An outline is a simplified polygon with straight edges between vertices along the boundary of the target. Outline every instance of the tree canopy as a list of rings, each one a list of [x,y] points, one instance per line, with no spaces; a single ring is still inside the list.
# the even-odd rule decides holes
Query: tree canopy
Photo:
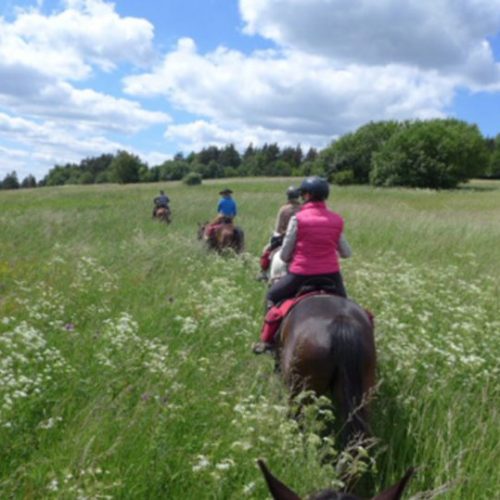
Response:
[[[37,185],[87,184],[113,182],[121,183],[152,182],[181,180],[191,173],[197,174],[203,179],[242,176],[298,176],[321,175],[338,184],[371,184],[377,186],[402,186],[441,189],[452,188],[474,176],[500,178],[500,134],[495,138],[484,138],[476,126],[454,119],[437,119],[424,121],[389,121],[371,122],[350,133],[345,134],[320,151],[310,147],[305,153],[300,145],[280,147],[277,143],[265,143],[259,147],[249,144],[241,154],[232,143],[222,147],[212,145],[186,155],[180,151],[171,159],[150,167],[136,155],[125,151],[83,159],[79,164],[71,163],[54,166]],[[33,176],[28,176],[20,184],[15,171],[6,175],[0,186],[4,189],[15,189],[21,187],[33,187],[37,184]]]

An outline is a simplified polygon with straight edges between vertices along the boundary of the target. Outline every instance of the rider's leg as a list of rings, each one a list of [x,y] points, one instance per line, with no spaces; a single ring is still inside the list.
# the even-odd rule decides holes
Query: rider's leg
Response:
[[[272,306],[285,299],[294,296],[308,277],[289,273],[272,285],[267,294],[267,312]],[[263,332],[264,336],[253,347],[253,352],[256,354],[261,354],[267,351],[273,350],[274,346],[274,339],[267,338],[264,326],[261,331]]]
[[[340,271],[339,272],[331,274],[325,276],[333,281],[338,295],[342,297],[347,298],[347,293],[344,284],[342,275]]]
[[[287,298],[293,297],[304,283],[310,277],[291,273],[288,273],[271,286],[267,294],[267,299],[275,304]]]

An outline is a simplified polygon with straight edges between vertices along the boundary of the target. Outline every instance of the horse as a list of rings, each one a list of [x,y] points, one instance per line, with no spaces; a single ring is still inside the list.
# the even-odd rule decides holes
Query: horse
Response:
[[[292,400],[302,391],[312,391],[318,396],[325,395],[338,404],[343,423],[343,435],[347,441],[355,437],[371,435],[368,422],[367,399],[374,390],[375,384],[376,357],[373,322],[368,313],[354,301],[329,293],[319,291],[302,298],[283,319],[280,330],[277,334],[276,365],[290,391]]]
[[[287,272],[288,265],[281,258],[280,253],[281,247],[277,247],[273,252],[271,258],[271,263],[269,269],[269,277],[268,281],[269,285],[271,285],[285,275]]]
[[[166,207],[160,207],[156,209],[155,216],[159,221],[165,222],[168,224],[172,223],[171,222],[171,212],[170,208]]]
[[[269,490],[275,500],[301,500],[300,496],[274,476],[268,468],[264,461],[259,459],[257,461],[266,481]],[[372,500],[399,500],[409,481],[414,473],[414,468],[409,468],[401,480],[381,493],[373,497]],[[310,500],[361,500],[360,497],[347,493],[337,492],[331,489],[324,490],[311,494],[307,497]]]
[[[231,221],[225,221],[214,226],[216,227],[207,235],[206,230],[209,225],[209,221],[202,224],[198,223],[198,230],[197,235],[199,240],[203,240],[209,249],[222,253],[227,250],[232,250],[237,253],[241,253],[244,248],[244,233],[242,229],[236,226]]]

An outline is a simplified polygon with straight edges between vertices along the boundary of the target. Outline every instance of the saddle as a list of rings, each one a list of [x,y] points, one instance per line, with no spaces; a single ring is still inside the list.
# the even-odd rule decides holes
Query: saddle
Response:
[[[272,343],[275,336],[280,329],[283,320],[296,305],[306,298],[319,295],[337,295],[335,288],[331,286],[332,282],[327,279],[314,279],[312,284],[307,283],[301,288],[295,297],[287,299],[272,307],[267,311],[261,333],[261,340],[265,342]],[[373,329],[375,326],[373,313],[367,309],[364,310]],[[330,286],[326,286],[326,282],[329,282]]]
[[[319,288],[309,289],[304,285],[299,291],[295,297],[287,299],[272,307],[267,311],[261,333],[261,340],[265,342],[272,342],[281,325],[282,321],[297,304],[308,297],[318,295],[335,295],[330,291],[320,287]]]

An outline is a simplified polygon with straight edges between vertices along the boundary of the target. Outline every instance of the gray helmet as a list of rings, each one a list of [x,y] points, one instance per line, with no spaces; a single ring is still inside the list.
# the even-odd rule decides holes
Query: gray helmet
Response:
[[[288,200],[297,199],[300,197],[300,193],[301,194],[299,189],[294,187],[295,186],[291,186],[287,189],[286,193],[287,197]]]
[[[305,193],[309,193],[314,201],[322,201],[327,199],[329,195],[330,188],[327,180],[321,177],[317,176],[306,177],[299,188],[302,195]]]

